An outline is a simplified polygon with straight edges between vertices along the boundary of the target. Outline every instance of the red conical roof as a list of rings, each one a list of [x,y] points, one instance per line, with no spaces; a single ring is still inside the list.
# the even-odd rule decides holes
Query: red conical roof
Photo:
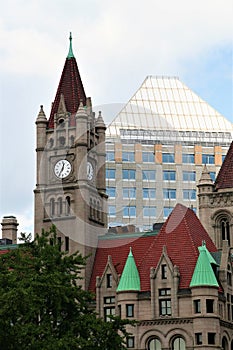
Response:
[[[232,142],[228,151],[225,158],[221,168],[216,179],[215,184],[215,190],[229,188],[233,188],[233,142]]]
[[[58,111],[61,95],[63,95],[66,108],[67,112],[71,113],[70,120],[70,126],[75,126],[75,118],[74,118],[79,106],[81,100],[84,106],[86,105],[86,96],[78,68],[77,63],[72,51],[72,38],[70,35],[70,46],[69,53],[66,59],[65,63],[61,77],[56,94],[54,102],[52,106],[48,127],[53,129],[54,125],[54,116]]]

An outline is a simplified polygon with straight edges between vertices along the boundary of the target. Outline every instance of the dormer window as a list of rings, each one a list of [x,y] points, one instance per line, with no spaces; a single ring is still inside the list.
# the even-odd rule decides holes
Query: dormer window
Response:
[[[167,265],[166,264],[162,264],[161,267],[161,278],[163,279],[167,279]]]
[[[111,274],[107,274],[106,278],[107,282],[106,280],[107,284],[106,282],[107,288],[111,288],[112,286],[112,275]]]

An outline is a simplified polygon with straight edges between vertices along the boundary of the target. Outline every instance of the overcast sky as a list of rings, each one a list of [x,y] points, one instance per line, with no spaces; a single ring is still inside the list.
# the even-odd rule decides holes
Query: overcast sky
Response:
[[[147,75],[164,75],[177,76],[191,89],[227,118],[233,122],[232,86],[233,66],[232,58],[233,14],[233,0],[159,0],[82,0],[9,0],[1,3],[0,22],[0,116],[1,120],[0,145],[0,221],[4,215],[16,215],[20,224],[19,231],[32,231],[33,223],[33,190],[35,186],[35,121],[41,104],[44,105],[45,114],[49,116],[51,103],[54,98],[69,47],[69,31],[73,36],[73,48],[87,96],[91,96],[94,105],[112,105],[126,103],[139,87]],[[108,115],[104,118],[109,122],[115,115]]]

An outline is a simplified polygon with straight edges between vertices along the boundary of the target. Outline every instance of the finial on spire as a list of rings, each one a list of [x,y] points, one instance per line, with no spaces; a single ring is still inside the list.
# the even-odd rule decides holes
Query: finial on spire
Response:
[[[72,33],[70,32],[69,40],[70,40],[69,50],[67,58],[74,58],[74,56],[72,48]]]

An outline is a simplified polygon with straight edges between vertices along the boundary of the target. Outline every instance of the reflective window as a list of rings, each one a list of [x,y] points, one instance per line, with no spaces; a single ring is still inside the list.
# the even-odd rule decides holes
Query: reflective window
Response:
[[[134,317],[134,304],[126,304],[126,317]]]
[[[183,192],[183,200],[196,200],[196,190],[194,189],[184,189]]]
[[[156,190],[153,188],[143,188],[143,198],[146,199],[155,199],[156,197]]]
[[[152,206],[147,206],[143,207],[143,217],[156,217],[156,207]]]
[[[109,216],[114,216],[115,218],[116,214],[116,206],[110,205],[108,207],[108,212]]]
[[[126,343],[127,348],[134,348],[135,344],[135,338],[133,336],[129,336],[128,338],[127,336]]]
[[[175,171],[165,170],[163,172],[163,180],[166,181],[175,181],[176,179],[176,173]]]
[[[210,172],[210,176],[213,182],[215,181],[216,177],[216,173],[214,172]]]
[[[170,316],[171,314],[171,299],[160,299],[159,301],[160,315],[162,316],[166,316],[164,315]]]
[[[106,161],[115,161],[115,152],[113,151],[107,151],[106,154]]]
[[[174,163],[175,161],[174,153],[163,153],[162,156],[162,162],[165,163]]]
[[[155,180],[156,175],[155,174],[155,170],[143,170],[142,173],[143,180]]]
[[[166,199],[176,199],[176,189],[163,189],[163,198]]]
[[[123,198],[126,199],[126,198],[129,199],[135,199],[136,197],[136,188],[134,187],[124,187],[123,190]]]
[[[146,162],[153,163],[154,161],[154,153],[152,152],[142,152],[142,161],[146,163]]]
[[[106,189],[107,195],[111,198],[115,198],[116,194],[116,188],[114,187],[107,187]]]
[[[112,274],[107,274],[106,277],[106,284],[107,288],[112,288]]]
[[[111,297],[104,297],[104,303],[107,304],[115,304],[115,297],[113,296],[109,296]]]
[[[122,161],[125,162],[133,162],[135,161],[135,157],[134,152],[122,152]]]
[[[180,337],[177,337],[173,340],[172,345],[172,350],[184,350],[186,349],[186,345],[184,339]]]
[[[199,299],[195,300],[194,299],[193,305],[194,303],[194,313],[201,313],[201,300]]]
[[[215,160],[214,155],[206,154],[202,154],[202,163],[205,164],[214,164],[215,162]]]
[[[106,169],[106,179],[115,179],[115,171],[116,173],[115,169]]]
[[[136,206],[127,206],[123,208],[123,217],[136,217]]]
[[[114,316],[115,314],[115,307],[105,307],[104,310],[104,316],[105,322],[111,321],[111,316]]]
[[[196,173],[193,171],[183,171],[183,181],[190,181],[195,182],[196,180]]]
[[[150,340],[148,344],[148,350],[159,350],[163,349],[161,347],[161,342],[156,338],[154,338]]]
[[[170,214],[174,208],[170,207],[164,207],[163,210],[163,214],[164,218],[167,218]]]
[[[194,154],[183,153],[182,156],[182,163],[194,164],[195,163],[195,159]]]
[[[202,343],[202,333],[195,333],[195,341],[197,345],[201,345]]]
[[[131,169],[123,169],[122,172],[122,176],[124,180],[135,180],[136,176],[136,171]]]

